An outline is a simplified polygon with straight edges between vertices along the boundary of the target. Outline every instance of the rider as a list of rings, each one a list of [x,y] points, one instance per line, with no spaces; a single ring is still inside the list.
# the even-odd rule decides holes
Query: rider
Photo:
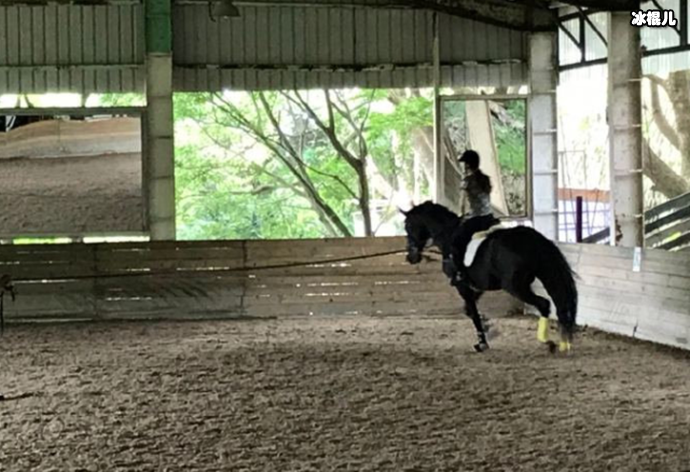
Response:
[[[462,187],[468,198],[470,210],[463,218],[462,222],[454,234],[452,255],[454,264],[457,271],[456,278],[463,279],[467,278],[467,269],[464,263],[465,252],[474,233],[486,230],[499,222],[493,215],[490,199],[492,187],[490,178],[479,169],[480,158],[477,152],[472,150],[466,150],[458,161],[465,164],[466,175],[462,183]]]

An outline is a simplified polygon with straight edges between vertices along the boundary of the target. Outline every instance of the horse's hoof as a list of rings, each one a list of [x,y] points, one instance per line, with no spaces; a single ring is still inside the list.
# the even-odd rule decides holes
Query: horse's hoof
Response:
[[[476,352],[483,352],[489,349],[489,347],[488,343],[485,343],[481,342],[474,345],[474,348]]]
[[[554,341],[547,341],[546,344],[550,354],[555,354],[557,350],[557,346],[558,347]]]

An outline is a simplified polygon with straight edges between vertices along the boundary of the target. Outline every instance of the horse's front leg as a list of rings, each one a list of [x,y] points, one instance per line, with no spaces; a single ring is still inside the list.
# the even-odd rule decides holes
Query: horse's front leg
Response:
[[[478,338],[478,343],[474,345],[474,349],[478,352],[482,352],[488,349],[489,345],[487,340],[486,331],[477,307],[477,301],[481,294],[474,291],[465,282],[459,282],[456,287],[458,291],[465,303],[466,315],[472,320],[475,327]]]

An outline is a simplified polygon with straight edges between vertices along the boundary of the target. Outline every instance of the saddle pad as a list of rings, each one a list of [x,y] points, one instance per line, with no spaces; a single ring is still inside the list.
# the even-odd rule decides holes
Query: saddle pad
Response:
[[[474,233],[470,242],[467,247],[464,257],[464,263],[466,267],[469,267],[472,263],[479,247],[485,240],[488,235],[495,231],[500,230],[508,229],[510,227],[503,223],[499,223],[490,227],[487,230]]]
[[[473,239],[483,239],[487,236],[493,232],[497,230],[508,229],[508,227],[502,224],[497,224],[484,231],[480,231],[473,234]]]
[[[470,242],[467,247],[464,257],[464,261],[465,267],[470,267],[473,261],[477,251],[480,245],[484,242],[486,238],[484,235],[478,238],[474,237]]]

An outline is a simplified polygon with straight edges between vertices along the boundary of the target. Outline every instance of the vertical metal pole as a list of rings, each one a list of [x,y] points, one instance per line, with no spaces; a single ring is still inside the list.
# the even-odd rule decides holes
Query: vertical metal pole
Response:
[[[440,77],[440,53],[439,30],[439,15],[435,11],[433,14],[433,71],[434,93],[434,158],[432,192],[433,199],[436,203],[445,204],[445,177],[442,147],[442,115],[440,95],[441,78]]]
[[[583,196],[577,196],[576,199],[575,227],[576,233],[576,242],[581,243],[583,239]]]

